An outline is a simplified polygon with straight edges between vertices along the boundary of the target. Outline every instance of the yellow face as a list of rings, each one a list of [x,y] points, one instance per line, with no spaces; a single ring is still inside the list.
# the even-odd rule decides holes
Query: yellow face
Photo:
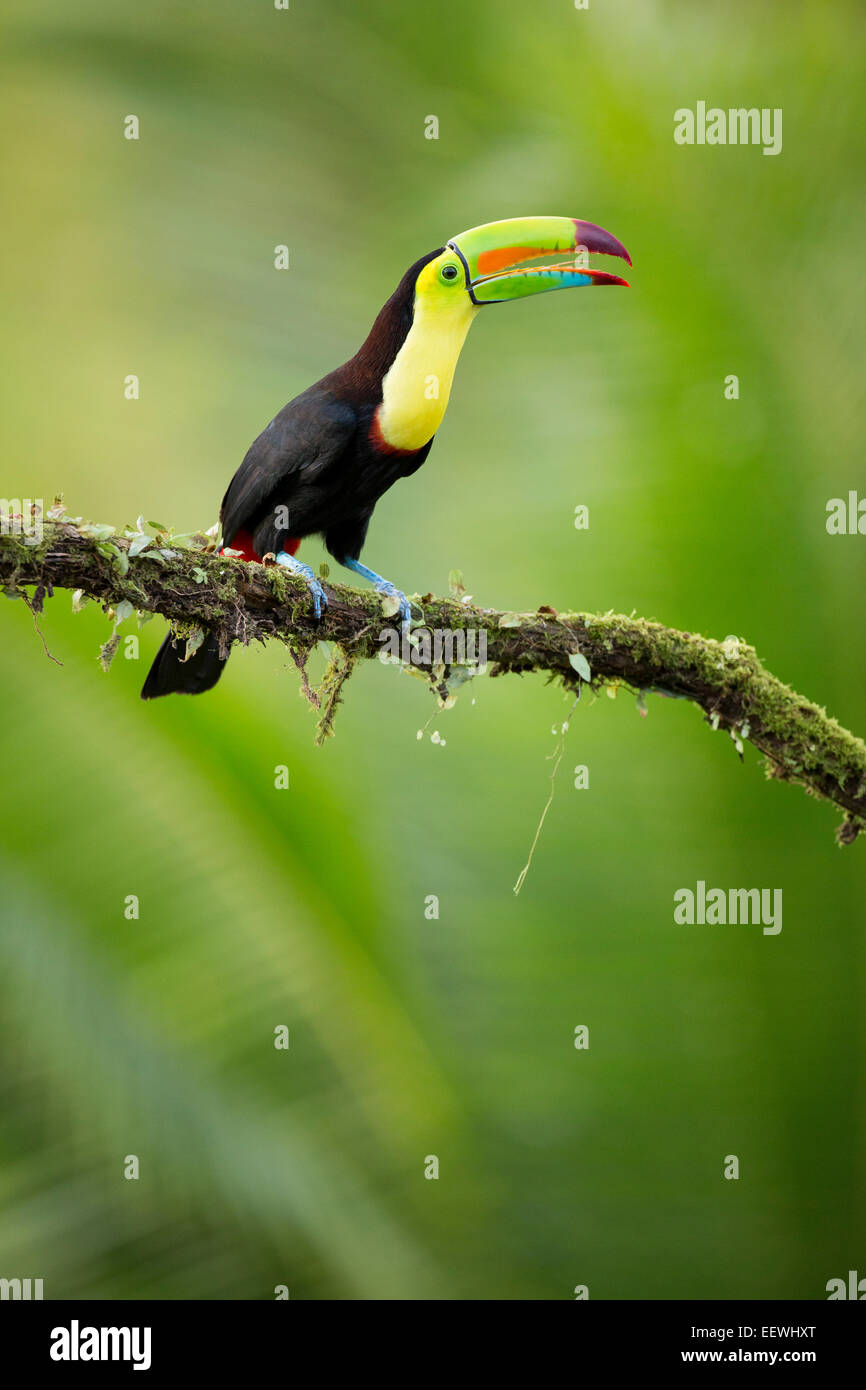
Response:
[[[467,291],[462,261],[454,251],[447,249],[423,267],[416,281],[413,323],[405,340],[383,383],[383,401],[378,413],[378,424],[385,442],[394,448],[412,450],[419,449],[430,440],[441,422],[447,406],[455,367],[468,330],[478,310]]]
[[[474,307],[466,289],[464,268],[458,254],[447,247],[437,258],[427,263],[422,269],[416,281],[416,312],[419,299],[423,300],[427,309],[446,315],[459,314],[465,306]]]

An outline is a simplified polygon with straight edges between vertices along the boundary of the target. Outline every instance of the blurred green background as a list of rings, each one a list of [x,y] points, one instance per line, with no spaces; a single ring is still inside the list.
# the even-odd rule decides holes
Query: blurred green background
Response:
[[[539,677],[473,682],[444,714],[420,683],[371,662],[351,678],[333,742],[314,750],[312,717],[282,648],[237,652],[212,696],[142,705],[137,694],[165,625],[143,628],[140,661],[119,659],[106,677],[95,660],[110,624],[94,605],[76,617],[61,592],[40,623],[62,669],[47,660],[22,603],[0,609],[3,743],[0,1275],[44,1277],[46,1297],[269,1298],[280,1283],[296,1298],[570,1298],[579,1283],[595,1298],[823,1298],[827,1279],[864,1266],[864,846],[836,849],[833,810],[763,777],[753,749],[744,761],[684,703],[584,700],[572,719],[554,803],[522,896],[511,894],[543,806],[564,696]],[[171,4],[7,0],[4,67],[3,495],[65,499],[72,513],[121,525],[142,513],[184,530],[209,525],[246,446],[285,401],[353,352],[407,265],[464,228],[508,215],[558,212],[596,221],[624,239],[635,261],[631,292],[552,296],[487,311],[469,336],[445,422],[427,466],[379,503],[364,558],[409,591],[443,591],[454,566],[483,605],[632,610],[682,628],[751,640],[773,670],[864,733],[864,538],[826,535],[825,502],[862,484],[863,15],[854,4],[770,6],[491,0],[409,7],[394,0]],[[697,102],[784,109],[784,152],[674,145],[673,112]],[[784,889],[783,932],[673,925],[673,892],[696,884]],[[724,1155],[740,1156],[740,1181],[723,1180]],[[140,1181],[123,1180],[124,1155],[140,1157]],[[140,375],[140,401],[123,399],[126,374]],[[573,1049],[575,1025],[590,1027],[590,1051]],[[139,115],[141,140],[122,138],[127,114]],[[590,530],[573,529],[576,504],[590,506]],[[278,243],[290,246],[291,270],[272,267]],[[740,400],[724,400],[726,374],[740,376]],[[288,1053],[272,1046],[278,1024],[292,1030]],[[286,763],[292,787],[274,790],[274,766]],[[572,788],[577,763],[590,767],[589,790]],[[140,920],[124,920],[126,895],[140,896]],[[423,1178],[428,1154],[439,1156],[439,1181]]]

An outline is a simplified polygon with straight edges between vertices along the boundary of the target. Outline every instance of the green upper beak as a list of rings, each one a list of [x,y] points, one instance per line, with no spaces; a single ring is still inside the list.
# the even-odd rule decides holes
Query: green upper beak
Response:
[[[497,221],[468,230],[449,241],[448,246],[460,256],[464,266],[467,290],[475,304],[500,302],[563,288],[611,284],[628,285],[624,279],[606,272],[589,268],[586,262],[590,253],[619,256],[631,266],[631,260],[624,246],[614,236],[592,223],[566,217],[529,217]]]

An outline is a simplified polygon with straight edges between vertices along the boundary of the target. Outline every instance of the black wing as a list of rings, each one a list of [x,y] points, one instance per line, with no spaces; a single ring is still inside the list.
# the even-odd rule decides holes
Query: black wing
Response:
[[[280,505],[288,506],[291,515],[297,522],[297,529],[283,530],[283,534],[303,534],[306,499],[317,491],[329,466],[340,457],[352,440],[357,426],[357,417],[352,407],[326,390],[314,385],[287,404],[252,444],[229,486],[222,503],[221,520],[224,544],[230,545],[239,530],[255,531],[271,508]]]

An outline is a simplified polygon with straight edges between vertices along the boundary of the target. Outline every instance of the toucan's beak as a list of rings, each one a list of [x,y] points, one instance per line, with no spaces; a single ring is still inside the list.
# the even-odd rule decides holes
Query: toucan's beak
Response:
[[[590,253],[617,256],[632,264],[628,252],[614,236],[592,223],[564,217],[528,217],[493,222],[466,231],[449,241],[448,246],[457,252],[463,262],[468,293],[476,304],[500,302],[563,288],[597,285],[627,285],[627,281],[615,275],[588,267]]]

